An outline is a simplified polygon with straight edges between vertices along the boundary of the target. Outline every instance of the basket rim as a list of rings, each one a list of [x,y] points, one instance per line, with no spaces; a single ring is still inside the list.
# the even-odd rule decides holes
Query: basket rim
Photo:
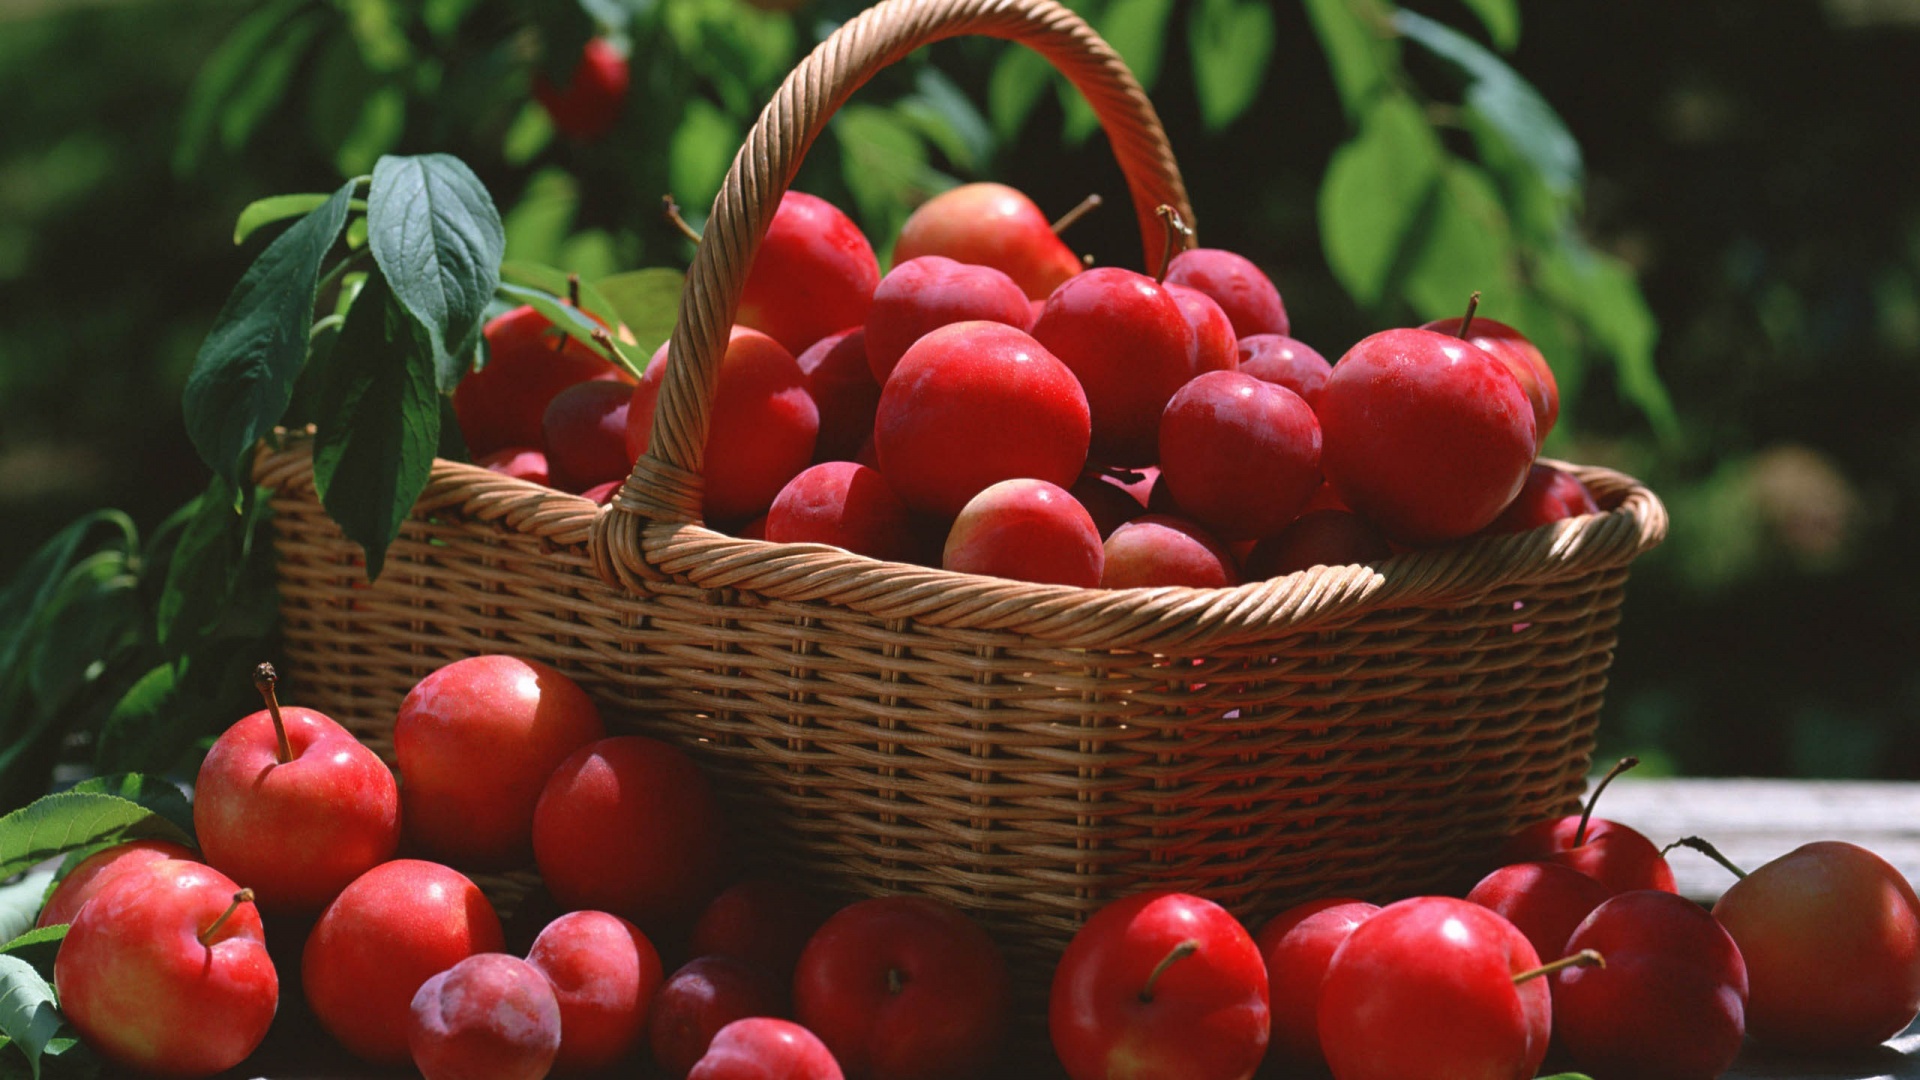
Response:
[[[755,598],[759,603],[817,606],[835,613],[952,629],[1015,634],[1071,648],[1164,650],[1224,645],[1285,633],[1330,629],[1386,608],[1455,605],[1501,586],[1549,584],[1626,565],[1663,541],[1669,523],[1665,505],[1644,483],[1615,470],[1542,458],[1539,462],[1570,471],[1588,485],[1605,510],[1513,534],[1474,537],[1454,544],[1405,552],[1374,563],[1310,569],[1237,586],[1110,589],[1038,584],[878,560],[819,543],[779,543],[730,536],[697,524],[649,521],[615,504],[599,507],[584,497],[438,457],[412,517],[456,515],[563,546],[587,548],[599,578],[639,596],[661,581]],[[279,431],[266,443],[253,468],[257,482],[276,491],[312,491],[312,433]],[[647,573],[637,574],[610,553],[624,528],[645,557]]]

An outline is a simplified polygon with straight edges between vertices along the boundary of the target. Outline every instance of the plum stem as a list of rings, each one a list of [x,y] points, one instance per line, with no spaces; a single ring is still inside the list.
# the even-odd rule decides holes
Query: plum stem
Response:
[[[903,992],[905,981],[905,977],[897,967],[890,967],[886,973],[888,993],[897,996]]]
[[[609,361],[637,380],[642,376],[642,371],[634,365],[618,347],[611,333],[603,326],[598,326],[593,330],[592,338],[594,342],[603,352]]]
[[[1176,962],[1198,951],[1201,943],[1196,939],[1188,939],[1180,942],[1159,962],[1150,974],[1138,996],[1141,1003],[1150,1004],[1153,1000],[1153,994],[1157,981],[1168,968]]]
[[[244,888],[235,893],[229,906],[211,925],[197,935],[197,939],[203,946],[210,945],[213,937],[243,903],[253,903],[255,893],[249,888]]]
[[[1469,330],[1476,313],[1479,304],[1481,293],[1476,289],[1470,296],[1457,336],[1460,340],[1467,340],[1469,336]]]
[[[1598,784],[1584,807],[1572,846],[1574,849],[1582,846],[1597,800],[1611,782],[1620,774],[1639,765],[1639,759],[1634,756],[1628,756],[1619,760]],[[1468,317],[1471,318],[1471,308]]]
[[[697,245],[702,242],[702,235],[693,229],[683,216],[677,202],[671,194],[662,195],[663,215],[683,237]]]
[[[293,756],[276,693],[277,673],[272,664],[263,662],[256,667],[254,675],[254,685],[262,695],[272,720],[276,736],[276,761],[281,764],[291,761]]]
[[[567,279],[568,291],[567,299],[569,304],[576,309],[580,308],[581,284],[578,272],[569,274]]]
[[[1687,847],[1702,853],[1728,870],[1739,879],[1747,878],[1748,874],[1716,848],[1716,846],[1699,836],[1687,836],[1679,839],[1663,848],[1661,852],[1663,857],[1676,847]]]
[[[1160,265],[1155,278],[1156,283],[1164,283],[1175,255],[1186,250],[1190,244],[1194,234],[1176,209],[1166,203],[1157,206],[1155,212],[1164,222],[1166,239]]]
[[[1580,966],[1595,966],[1606,968],[1605,958],[1594,949],[1584,949],[1579,952],[1525,971],[1512,975],[1512,982],[1516,985],[1566,968]]]
[[[1103,205],[1103,197],[1097,193],[1091,193],[1050,225],[1051,231],[1057,235],[1069,228],[1091,211]]]

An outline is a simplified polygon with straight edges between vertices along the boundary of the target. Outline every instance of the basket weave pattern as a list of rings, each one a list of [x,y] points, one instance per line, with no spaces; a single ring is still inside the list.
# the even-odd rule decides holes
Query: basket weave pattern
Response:
[[[483,652],[514,652],[567,669],[625,726],[683,745],[712,775],[743,850],[838,894],[930,893],[973,913],[1009,948],[1017,967],[1049,961],[1088,914],[1116,895],[1150,886],[1202,891],[1253,920],[1314,894],[1394,896],[1446,886],[1521,823],[1569,808],[1583,785],[1629,562],[1664,536],[1666,513],[1652,493],[1619,473],[1576,467],[1605,512],[1521,534],[1226,589],[1088,590],[1005,581],[875,561],[819,545],[778,545],[723,536],[697,524],[707,410],[746,266],[805,148],[854,87],[919,44],[960,33],[987,33],[1035,45],[1089,94],[1128,174],[1150,259],[1160,242],[1152,206],[1186,201],[1157,119],[1118,59],[1070,12],[1047,0],[890,0],[843,27],[790,76],[734,161],[688,281],[650,448],[612,508],[463,465],[440,461],[376,584],[367,585],[358,551],[325,516],[313,491],[309,443],[291,435],[258,455],[255,478],[272,489],[291,690],[389,757],[397,704],[417,680],[446,661]],[[480,881],[509,896],[532,885],[523,873]]]

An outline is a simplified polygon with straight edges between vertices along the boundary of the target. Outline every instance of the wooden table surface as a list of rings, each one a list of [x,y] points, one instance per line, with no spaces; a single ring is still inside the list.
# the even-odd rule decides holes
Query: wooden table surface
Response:
[[[1600,815],[1633,826],[1661,846],[1688,834],[1709,838],[1737,864],[1749,869],[1811,840],[1838,839],[1858,843],[1886,857],[1911,880],[1920,881],[1920,783],[1877,783],[1699,779],[1640,780],[1627,776],[1616,781],[1605,795]],[[353,1061],[335,1046],[296,1008],[283,1017],[257,1055],[227,1075],[234,1078],[268,1077],[274,1080],[325,1080],[412,1075],[408,1070],[374,1070]],[[1724,1080],[1920,1080],[1920,1023],[1876,1051],[1848,1061],[1788,1059],[1749,1048]],[[1669,856],[1682,894],[1707,904],[1716,899],[1732,879],[1724,869],[1688,849],[1677,849]],[[1060,1074],[1050,1061],[1027,1069],[997,1069],[994,1080],[1055,1080]]]

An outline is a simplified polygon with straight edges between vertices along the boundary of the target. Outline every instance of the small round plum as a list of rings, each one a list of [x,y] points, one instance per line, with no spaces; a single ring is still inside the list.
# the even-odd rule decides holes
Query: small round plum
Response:
[[[753,878],[738,882],[719,893],[706,907],[692,930],[689,951],[691,956],[720,955],[734,956],[772,974],[782,985],[788,983],[805,944],[830,913],[825,904],[802,885],[772,878]]]
[[[501,923],[491,904],[470,879],[445,865],[403,858],[380,865],[354,881],[328,906],[309,934],[300,960],[305,999],[323,1028],[356,1057],[383,1065],[408,1062],[412,998],[426,980],[474,954],[501,951],[504,943]]]
[[[1015,479],[992,484],[968,502],[958,515],[947,538],[942,558],[942,568],[958,572],[1010,578],[1017,580],[1091,588],[1101,585],[1105,551],[1092,517],[1065,489],[1043,480]]]
[[[1103,539],[1109,537],[1117,527],[1148,513],[1144,503],[1121,479],[1104,472],[1087,471],[1067,490],[1090,513]],[[1143,486],[1150,486],[1150,482],[1143,482]]]
[[[1165,281],[1198,289],[1216,301],[1229,318],[1236,336],[1242,338],[1257,334],[1288,334],[1290,330],[1287,314],[1279,292],[1267,275],[1248,259],[1235,253],[1219,249],[1196,248],[1176,254],[1170,262]]]
[[[706,1052],[717,1032],[736,1021],[750,1017],[780,1015],[787,1013],[787,991],[766,971],[735,957],[717,954],[695,958],[677,970],[662,984],[650,1014],[648,1039],[654,1060],[669,1076],[683,1077]]]
[[[1492,522],[1520,491],[1535,456],[1534,414],[1521,388],[1503,363],[1467,342],[1431,331],[1404,329],[1376,333],[1356,344],[1336,366],[1315,404],[1325,438],[1324,470],[1352,508],[1374,522],[1389,539],[1413,546],[1435,544],[1470,536]]]
[[[1155,462],[1159,425],[1168,401],[1197,371],[1195,330],[1171,293],[1150,277],[1117,267],[1102,267],[1083,272],[1056,289],[1033,328],[1033,337],[1070,369],[1084,390],[1091,416],[1091,454],[1096,460],[1119,465],[1143,465]]]
[[[532,307],[523,305],[490,320],[482,330],[489,349],[486,366],[463,377],[453,393],[453,405],[462,435],[471,454],[483,456],[508,446],[541,447],[544,412],[554,396],[569,386],[596,378],[632,383],[625,373],[590,347],[566,335]]]
[[[1570,517],[1599,513],[1599,507],[1586,487],[1577,477],[1557,468],[1536,462],[1531,468],[1521,491],[1486,531],[1495,534],[1522,532]]]
[[[151,839],[132,841],[115,845],[88,856],[63,877],[45,903],[35,925],[40,928],[72,922],[82,907],[111,881],[122,874],[165,860],[199,861],[191,849],[171,841]]]
[[[1108,589],[1165,586],[1211,588],[1232,586],[1241,583],[1231,552],[1199,526],[1179,518],[1148,514],[1117,527],[1105,542],[1101,586]]]
[[[559,1008],[562,1038],[553,1066],[562,1072],[589,1072],[609,1067],[628,1056],[645,1039],[647,1015],[663,980],[662,962],[652,942],[632,923],[603,911],[573,911],[554,920],[535,938],[527,961],[550,981]]]
[[[956,323],[985,321],[1025,330],[1031,321],[1030,301],[1020,287],[1003,272],[987,266],[964,264],[942,256],[925,256],[897,263],[875,290],[873,305],[866,318],[866,351],[871,373],[884,390],[892,371],[910,347],[931,331]]]
[[[805,193],[786,191],[750,268],[736,316],[737,323],[769,335],[795,356],[822,338],[865,321],[880,278],[878,263],[870,243],[846,214],[827,201]]]
[[[1540,350],[1514,328],[1494,320],[1476,317],[1470,327],[1469,342],[1493,355],[1504,363],[1522,387],[1534,411],[1538,438],[1542,444],[1556,423],[1559,410],[1559,398],[1556,378]],[[1451,318],[1425,324],[1420,328],[1457,336],[1462,319]]]
[[[566,908],[608,911],[628,919],[654,933],[694,916],[719,888],[724,844],[719,808],[707,779],[691,759],[667,743],[640,736],[616,736],[583,746],[555,768],[539,799],[533,822],[533,847],[538,867],[551,894]]]
[[[941,327],[915,342],[883,389],[876,419],[875,446],[881,471],[900,498],[915,510],[951,518],[983,489],[1002,480],[1034,477],[1063,487],[1072,483],[1086,463],[1091,427],[1086,395],[1070,369],[1026,332],[998,323],[975,321]]]
[[[809,467],[787,484],[774,501],[767,515],[766,540],[777,543],[825,543],[880,560],[910,561],[917,551],[911,514],[878,471],[850,461],[832,461]]]
[[[1043,300],[1063,282],[1081,271],[1083,265],[1069,247],[1054,233],[1046,216],[1025,194],[1003,184],[970,183],[936,195],[914,210],[903,226],[893,254],[896,264],[924,256],[943,256],[962,263],[989,266],[1006,273],[1031,299]]]
[[[1239,366],[1241,352],[1230,321],[1212,298],[1196,289],[1177,284],[1163,286],[1173,298],[1195,334],[1195,374],[1213,370],[1234,370]]]
[[[857,326],[822,338],[796,357],[820,416],[813,459],[815,463],[838,460],[853,460],[863,444],[871,438],[880,392],[866,359],[864,326]]]
[[[1489,908],[1507,919],[1527,937],[1542,961],[1554,961],[1567,954],[1567,941],[1577,927],[1597,907],[1613,895],[1612,891],[1595,879],[1567,866],[1536,861],[1511,864],[1497,869],[1484,878],[1465,896],[1467,900]]]
[[[1320,566],[1339,566],[1370,563],[1393,554],[1387,540],[1366,520],[1344,510],[1329,509],[1306,512],[1276,535],[1258,542],[1244,563],[1247,580],[1265,580]]]
[[[843,1073],[828,1048],[811,1031],[793,1022],[771,1017],[753,1017],[732,1022],[714,1035],[707,1052],[688,1074],[689,1080],[843,1080]]]
[[[1193,379],[1169,400],[1159,431],[1161,483],[1181,510],[1226,541],[1258,539],[1274,535],[1297,517],[1308,498],[1320,484],[1321,431],[1312,409],[1294,392],[1241,372],[1214,371]]]
[[[616,45],[605,37],[593,37],[586,42],[576,67],[564,86],[556,86],[543,75],[535,77],[533,88],[535,97],[550,116],[556,130],[574,142],[591,142],[607,134],[618,120],[630,86],[631,76],[627,55]]]
[[[633,460],[626,448],[627,413],[633,397],[631,388],[623,382],[589,381],[562,390],[549,404],[543,418],[543,433],[551,485],[564,491],[580,492],[610,481],[623,480],[632,471]]]
[[[712,522],[748,519],[765,511],[783,486],[810,463],[819,429],[820,413],[807,388],[807,378],[790,352],[768,335],[736,325],[723,356],[711,407],[703,468],[704,490],[703,515]],[[662,345],[650,362],[634,395],[628,415],[627,448],[635,459],[648,448],[657,400],[668,368],[668,345]]]
[[[1324,1070],[1324,1061],[1316,1024],[1320,988],[1335,952],[1360,924],[1380,910],[1379,906],[1352,898],[1328,898],[1301,904],[1280,913],[1262,926],[1255,939],[1267,967],[1271,1032],[1267,1061],[1303,1073]]]
[[[496,473],[542,485],[549,485],[550,469],[545,455],[542,451],[528,447],[506,447],[475,459],[475,464]]]
[[[530,854],[534,807],[552,770],[570,754],[606,734],[595,703],[572,679],[544,664],[502,653],[464,658],[437,669],[414,686],[400,706],[392,737],[402,782],[403,824],[407,838],[423,853],[469,867],[493,869],[523,865]]]
[[[1238,340],[1238,369],[1264,381],[1284,386],[1298,394],[1312,406],[1331,374],[1333,368],[1317,351],[1293,338],[1276,334],[1249,335]]]
[[[541,1080],[553,1067],[562,1039],[562,1015],[551,984],[540,971],[520,959],[499,952],[470,956],[424,982],[412,998],[408,1043],[413,1062],[426,1080]]]

